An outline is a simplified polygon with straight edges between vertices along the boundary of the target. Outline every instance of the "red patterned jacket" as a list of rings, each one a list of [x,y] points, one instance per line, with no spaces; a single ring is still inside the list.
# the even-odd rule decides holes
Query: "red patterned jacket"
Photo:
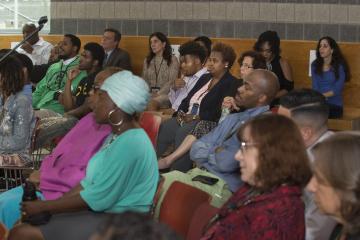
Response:
[[[302,192],[300,187],[283,185],[270,192],[251,196],[249,186],[245,186],[239,189],[218,212],[219,219],[210,227],[201,240],[276,240],[301,240],[305,239],[304,205],[301,196]]]

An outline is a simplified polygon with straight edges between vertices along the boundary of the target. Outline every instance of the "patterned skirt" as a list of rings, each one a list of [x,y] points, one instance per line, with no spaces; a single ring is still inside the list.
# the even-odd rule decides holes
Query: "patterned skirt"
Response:
[[[200,120],[195,126],[191,132],[190,133],[190,134],[195,136],[198,139],[202,137],[203,136],[208,133],[217,126],[218,123],[216,122],[204,120]]]

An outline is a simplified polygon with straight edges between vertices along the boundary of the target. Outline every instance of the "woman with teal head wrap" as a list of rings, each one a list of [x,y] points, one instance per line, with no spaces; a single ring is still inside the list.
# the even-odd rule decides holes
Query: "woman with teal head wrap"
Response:
[[[23,216],[31,216],[45,211],[54,214],[49,222],[38,227],[27,225],[21,225],[14,228],[10,233],[11,239],[46,239],[58,240],[63,239],[71,240],[84,239],[89,239],[90,235],[96,231],[97,227],[105,221],[109,213],[118,213],[130,210],[141,212],[149,212],[155,193],[159,177],[156,154],[152,144],[144,130],[140,128],[135,118],[135,113],[140,113],[146,108],[149,98],[149,89],[145,81],[128,71],[121,71],[106,79],[101,88],[96,91],[96,102],[93,110],[97,123],[110,123],[113,131],[104,142],[100,150],[90,159],[86,171],[86,175],[79,185],[72,189],[71,193],[57,200],[49,201],[35,201],[23,202],[21,207]]]

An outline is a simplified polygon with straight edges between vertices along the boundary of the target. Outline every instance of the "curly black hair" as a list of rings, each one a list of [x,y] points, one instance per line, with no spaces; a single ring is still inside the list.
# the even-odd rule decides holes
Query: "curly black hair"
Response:
[[[205,49],[198,43],[194,41],[188,41],[180,46],[179,50],[180,56],[191,55],[199,58],[202,64],[203,63],[204,63],[207,57],[206,54]]]

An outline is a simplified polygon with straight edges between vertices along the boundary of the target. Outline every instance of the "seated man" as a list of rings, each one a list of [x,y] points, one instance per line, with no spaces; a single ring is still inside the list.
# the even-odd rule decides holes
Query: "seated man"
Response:
[[[32,61],[33,65],[38,65],[47,64],[49,60],[51,49],[53,48],[52,44],[46,41],[39,37],[39,32],[36,32],[33,36],[24,43],[21,47],[17,49],[17,52],[27,55]],[[38,28],[33,24],[25,24],[22,29],[23,37],[24,39],[34,32]]]
[[[87,116],[83,117],[73,129],[66,135],[49,156],[42,161],[40,172],[40,189],[42,192],[42,198],[49,200],[57,199],[67,192],[80,182],[85,175],[85,170],[88,162],[91,158],[100,148],[105,138],[109,135],[111,128],[109,125],[101,125],[97,124],[92,113],[89,113]],[[19,204],[21,200],[23,192],[23,187],[18,187],[5,192],[0,195],[0,221],[5,224],[10,229],[16,221],[20,218]],[[96,79],[94,85],[96,86],[90,99],[91,104],[97,101],[97,95],[95,91],[99,88],[106,78],[107,78],[119,70],[105,70],[98,75],[103,77]],[[34,178],[33,174],[30,179]]]
[[[255,70],[244,79],[244,85],[238,88],[235,101],[238,106],[246,109],[245,111],[228,115],[215,129],[195,142],[192,146],[190,153],[190,158],[196,163],[199,168],[192,169],[186,173],[178,171],[173,171],[163,175],[165,179],[163,187],[155,215],[158,216],[159,209],[164,196],[167,190],[173,181],[180,181],[198,188],[209,193],[212,197],[212,205],[219,207],[224,204],[229,197],[240,187],[242,183],[239,176],[239,164],[234,157],[240,146],[236,134],[243,123],[251,118],[268,111],[269,109],[269,104],[274,98],[279,88],[278,78],[268,70]]]
[[[102,63],[104,56],[104,50],[99,44],[90,42],[86,44],[80,58],[80,63],[78,67],[70,70],[65,86],[64,91],[59,98],[63,100],[61,103],[67,112],[63,116],[59,116],[54,112],[51,114],[50,110],[46,110],[49,117],[41,119],[40,126],[40,131],[38,136],[37,147],[58,136],[62,136],[74,126],[79,119],[91,111],[88,102],[86,101],[90,91],[92,89],[95,77],[98,74],[102,67]],[[81,79],[76,90],[72,92],[72,83],[77,76],[82,73],[80,71],[86,71],[87,75]]]
[[[33,109],[48,109],[53,111],[61,115],[64,113],[64,108],[62,104],[60,104],[59,99],[60,94],[63,90],[66,82],[68,72],[72,69],[78,66],[79,62],[79,58],[78,53],[81,46],[81,43],[79,38],[71,34],[65,34],[62,45],[60,47],[59,52],[59,56],[62,60],[62,61],[52,64],[48,70],[44,78],[37,84],[36,89],[32,96],[33,104]],[[72,82],[72,89],[76,89],[79,82],[86,74],[85,72],[81,72]],[[46,111],[39,113],[40,112],[34,113],[40,118],[47,117]]]
[[[327,123],[329,110],[323,95],[311,89],[301,89],[299,90],[294,90],[283,96],[280,100],[280,107],[278,113],[292,118],[299,128],[301,133],[311,161],[313,161],[311,150],[316,144],[324,140],[334,133],[328,130]],[[336,224],[336,221],[332,218],[321,213],[314,202],[313,195],[308,191],[304,189],[305,208],[306,240],[329,239],[330,235]]]
[[[182,74],[181,78],[176,79],[173,85],[170,89],[169,96],[170,103],[173,110],[177,111],[183,99],[187,96],[201,76],[207,72],[207,68],[203,67],[206,59],[206,53],[204,48],[199,44],[193,41],[191,41],[181,45],[179,49],[180,57],[180,70]]]
[[[131,71],[132,67],[131,66],[131,60],[128,52],[123,49],[119,48],[119,46],[121,39],[121,33],[117,30],[112,28],[108,28],[104,30],[103,36],[101,40],[101,44],[104,49],[105,52],[105,56],[103,64],[104,67],[114,66],[115,67],[119,67],[125,70],[127,70]]]

